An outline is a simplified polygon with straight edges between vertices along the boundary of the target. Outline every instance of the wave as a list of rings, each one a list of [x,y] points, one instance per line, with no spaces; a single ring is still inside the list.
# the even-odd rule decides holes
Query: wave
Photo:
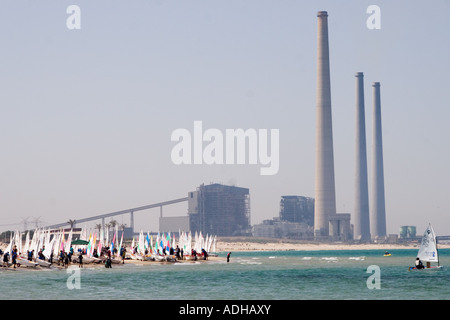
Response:
[[[361,256],[359,257],[349,257],[348,259],[350,260],[363,261],[365,260],[365,256]]]

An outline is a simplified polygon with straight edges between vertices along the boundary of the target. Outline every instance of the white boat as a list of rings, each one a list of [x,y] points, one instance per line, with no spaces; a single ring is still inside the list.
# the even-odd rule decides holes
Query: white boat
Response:
[[[135,260],[139,260],[141,261],[146,260],[146,256],[145,258],[144,256],[137,253],[133,254],[134,253],[131,253],[127,255],[130,259]]]
[[[167,255],[165,258],[166,261],[169,262],[176,262],[177,260],[175,255]]]
[[[100,258],[90,257],[86,255],[83,254],[82,257],[82,262],[83,264],[98,263],[102,262],[102,260]],[[77,263],[79,263],[78,254],[74,254],[72,257],[72,262]]]
[[[417,256],[420,261],[427,263],[421,268],[413,267],[409,267],[409,270],[440,270],[444,267],[439,265],[439,256],[437,247],[436,238],[434,231],[430,223],[423,235]],[[431,263],[437,263],[437,265],[431,265]]]
[[[35,261],[36,264],[43,267],[48,267],[52,264],[50,262],[37,258]]]
[[[16,259],[16,263],[19,265],[20,263],[20,266],[35,267],[38,265],[37,263],[30,261],[26,259],[22,258],[20,258],[20,257]]]

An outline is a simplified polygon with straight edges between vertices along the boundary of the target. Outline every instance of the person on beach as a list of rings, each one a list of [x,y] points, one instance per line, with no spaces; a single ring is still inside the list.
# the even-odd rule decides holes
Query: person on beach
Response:
[[[68,256],[70,264],[71,262],[72,264],[72,257],[74,253],[73,247],[71,245]]]
[[[27,250],[27,254],[29,262],[30,261],[32,261],[33,254],[32,251]]]
[[[79,266],[79,268],[82,268],[83,266],[83,261],[82,263],[83,259],[82,252],[80,252],[78,256]]]
[[[177,260],[180,260],[181,258],[180,253],[180,249],[178,245],[177,244],[176,251],[176,256]]]
[[[227,263],[230,261],[230,257],[231,253],[230,251],[227,255]]]
[[[60,250],[59,261],[58,261],[60,265],[61,263],[63,267],[64,265],[64,254],[62,250]]]
[[[126,248],[124,247],[123,246],[121,250],[122,264],[124,264],[124,262],[126,255]]]
[[[203,260],[207,260],[208,255],[205,249],[202,248]]]
[[[9,254],[7,251],[5,254],[4,252],[3,259],[3,265],[1,266],[5,267],[8,267],[9,258]]]
[[[11,257],[12,259],[12,263],[14,266],[14,270],[16,267],[17,261],[16,263],[17,255],[17,248],[14,244],[14,248],[13,248]]]
[[[64,255],[64,258],[65,268],[67,268],[69,264],[69,256],[66,252]]]

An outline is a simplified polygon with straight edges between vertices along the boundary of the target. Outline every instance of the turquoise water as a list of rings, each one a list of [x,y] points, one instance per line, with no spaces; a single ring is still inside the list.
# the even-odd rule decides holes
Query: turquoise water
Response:
[[[53,269],[31,271],[21,268],[16,271],[0,271],[0,299],[86,299],[91,300],[102,299],[197,300],[316,300],[328,299],[383,300],[401,299],[405,300],[450,299],[450,249],[440,249],[441,265],[448,267],[441,271],[408,271],[408,266],[413,264],[417,250],[391,250],[392,256],[388,257],[383,256],[384,251],[374,250],[315,251],[241,252],[232,252],[230,264],[224,260],[217,262],[174,264],[133,264],[115,265],[110,269],[102,268],[83,268],[77,273],[78,268],[65,270]],[[377,275],[371,271],[367,273],[369,266],[377,266],[379,270],[379,281],[368,279]],[[379,284],[379,288],[368,288],[368,284]],[[225,253],[218,256],[225,258]]]

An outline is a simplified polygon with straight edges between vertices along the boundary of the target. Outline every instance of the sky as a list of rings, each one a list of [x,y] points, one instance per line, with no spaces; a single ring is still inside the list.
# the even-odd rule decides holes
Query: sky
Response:
[[[281,195],[314,196],[315,119],[317,11],[328,11],[337,212],[352,213],[354,204],[356,107],[355,72],[364,72],[368,167],[370,175],[372,150],[372,82],[381,82],[381,93],[387,234],[398,234],[401,225],[415,225],[419,235],[431,221],[437,235],[450,235],[449,159],[450,115],[449,100],[450,0],[436,0],[429,4],[417,1],[383,1],[219,0],[47,1],[4,1],[0,2],[0,147],[2,152],[0,170],[0,230],[23,229],[24,219],[30,227],[37,218],[43,226],[184,197],[203,183],[220,183],[249,188],[251,197],[251,225],[278,216]],[[214,128],[224,133],[228,129],[279,129],[279,171],[273,175],[260,175],[261,164],[174,164],[170,155],[176,143],[170,140],[173,131],[182,128],[194,133],[194,121],[202,121],[203,130]],[[158,231],[159,208],[135,213],[135,229]],[[371,4],[380,7],[380,29],[369,29],[366,23],[371,14],[366,11]],[[80,8],[80,29],[69,29],[66,22],[73,14],[66,9],[72,4]],[[187,215],[187,202],[163,208],[165,216]],[[115,217],[121,223],[129,224],[129,216]]]

